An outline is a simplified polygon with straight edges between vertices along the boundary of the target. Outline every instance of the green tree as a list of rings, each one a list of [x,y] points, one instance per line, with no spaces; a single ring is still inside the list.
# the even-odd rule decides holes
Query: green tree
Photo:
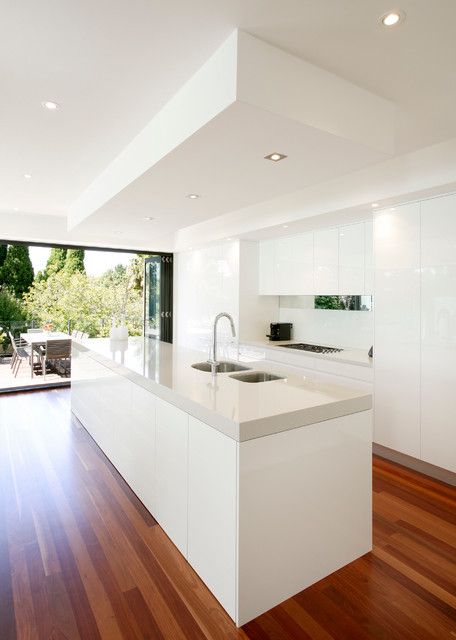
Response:
[[[316,309],[324,309],[337,310],[344,309],[344,304],[340,300],[339,296],[315,296],[315,300],[314,305]]]
[[[10,288],[16,297],[22,297],[23,294],[28,291],[33,282],[34,276],[33,267],[30,259],[28,246],[24,245],[14,245],[9,245],[5,261],[2,267],[2,278],[3,284]]]
[[[0,289],[0,322],[4,322],[21,321],[26,319],[26,310],[22,302],[15,297],[10,290],[3,286]]]
[[[57,247],[52,247],[43,275],[41,271],[37,275],[37,279],[40,275],[45,279],[61,270],[65,265],[67,254],[67,250],[63,248]]]
[[[70,273],[64,269],[44,280],[36,281],[25,298],[25,303],[28,313],[42,323],[51,322],[55,330],[67,330],[69,320],[72,327],[87,333],[92,337],[109,335],[112,317],[119,319],[121,314],[125,315],[127,325],[130,335],[141,335],[143,319],[142,294],[131,286],[131,276],[124,271],[123,277],[116,269],[112,270],[111,277],[107,273],[99,277],[93,277],[81,272]]]
[[[85,253],[83,249],[69,249],[67,252],[65,262],[64,269],[67,273],[72,274],[79,272],[80,273],[85,273],[84,259]]]

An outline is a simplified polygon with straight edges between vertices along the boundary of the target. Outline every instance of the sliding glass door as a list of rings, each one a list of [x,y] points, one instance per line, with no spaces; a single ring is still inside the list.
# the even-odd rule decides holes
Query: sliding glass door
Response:
[[[147,337],[172,343],[172,334],[173,320],[172,312],[173,298],[173,258],[172,254],[158,254],[149,257],[145,261],[145,271],[144,288],[145,294],[144,317],[144,335]]]

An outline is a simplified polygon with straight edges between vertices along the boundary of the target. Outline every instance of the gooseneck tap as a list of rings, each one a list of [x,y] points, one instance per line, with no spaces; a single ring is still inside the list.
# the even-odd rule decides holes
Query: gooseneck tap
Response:
[[[232,336],[235,337],[236,335],[235,325],[232,316],[226,312],[222,312],[217,314],[214,320],[213,327],[213,335],[212,354],[212,358],[207,361],[211,366],[211,372],[214,376],[217,372],[218,361],[217,358],[217,328],[218,322],[221,318],[225,317],[229,320],[231,328]]]

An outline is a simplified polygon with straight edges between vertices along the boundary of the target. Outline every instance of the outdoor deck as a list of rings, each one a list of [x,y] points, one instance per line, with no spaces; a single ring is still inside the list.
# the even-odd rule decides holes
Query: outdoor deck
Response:
[[[13,391],[30,387],[37,387],[44,384],[60,384],[64,385],[70,383],[70,378],[62,376],[56,373],[47,373],[44,381],[41,373],[35,372],[32,379],[30,373],[30,366],[26,363],[22,363],[15,378],[10,366],[10,358],[0,358],[0,392]]]

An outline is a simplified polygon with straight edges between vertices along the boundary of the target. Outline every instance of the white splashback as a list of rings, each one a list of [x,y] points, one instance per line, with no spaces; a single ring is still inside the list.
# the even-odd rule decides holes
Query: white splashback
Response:
[[[281,305],[279,311],[279,322],[293,322],[293,340],[300,341],[306,341],[323,344],[364,349],[369,349],[373,343],[373,313],[362,311],[324,310],[313,308],[314,296],[298,296],[301,301],[305,299],[299,308],[292,308],[283,305],[291,298],[281,299]]]
[[[175,311],[177,334],[177,344],[208,352],[211,344],[211,326],[214,318],[221,310],[231,314],[234,320],[237,333],[239,328],[239,243],[234,241],[208,245],[199,249],[177,253],[176,299],[177,307]],[[223,345],[231,341],[229,322],[222,320],[219,325],[219,343],[223,354]]]
[[[211,335],[213,319],[221,310],[231,314],[235,322],[237,338],[233,341],[228,321],[222,320],[219,324],[218,331],[219,357],[229,358],[232,351],[227,348],[239,339],[244,340],[263,340],[268,331],[269,323],[278,320],[279,296],[259,296],[258,291],[258,243],[247,241],[225,241],[175,255],[175,294],[174,298],[175,340],[177,344],[209,353],[212,341]]]

